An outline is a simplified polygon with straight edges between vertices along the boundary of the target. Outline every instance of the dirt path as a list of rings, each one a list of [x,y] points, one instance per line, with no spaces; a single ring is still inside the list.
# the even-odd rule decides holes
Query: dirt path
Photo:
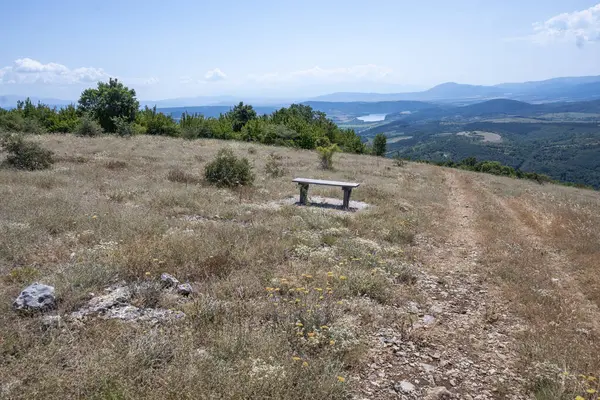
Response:
[[[443,170],[448,190],[448,205],[439,225],[450,229],[445,238],[421,236],[416,240],[423,266],[417,285],[423,302],[406,305],[406,310],[414,317],[414,324],[404,331],[390,328],[380,330],[373,340],[372,361],[364,377],[370,384],[363,390],[369,399],[397,398],[412,399],[435,398],[451,398],[435,395],[448,390],[453,398],[466,399],[527,399],[524,383],[513,367],[516,357],[514,353],[513,325],[501,300],[491,293],[483,279],[480,258],[481,248],[476,223],[475,206],[478,199],[467,175],[455,170]]]

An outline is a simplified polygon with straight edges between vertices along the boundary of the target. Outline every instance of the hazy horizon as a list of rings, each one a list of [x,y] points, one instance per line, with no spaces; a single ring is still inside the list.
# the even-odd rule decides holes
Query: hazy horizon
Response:
[[[472,0],[418,2],[374,1],[367,7],[357,1],[305,2],[297,6],[265,0],[252,3],[180,1],[172,5],[157,1],[106,2],[95,4],[66,0],[58,6],[37,0],[5,5],[0,21],[0,36],[10,38],[0,51],[0,95],[16,95],[69,100],[77,99],[82,90],[115,76],[137,90],[138,98],[146,101],[203,96],[224,96],[273,99],[301,99],[337,92],[397,93],[424,90],[445,82],[454,82],[481,85],[543,80],[556,77],[600,75],[600,2],[587,0],[534,2],[512,0],[490,4]]]

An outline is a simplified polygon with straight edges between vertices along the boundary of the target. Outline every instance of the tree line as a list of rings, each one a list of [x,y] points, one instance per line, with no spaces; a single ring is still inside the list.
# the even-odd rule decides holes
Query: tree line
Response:
[[[35,105],[29,99],[18,102],[16,108],[8,110],[0,108],[0,130],[11,132],[42,133],[72,133],[84,136],[94,136],[102,134],[113,134],[126,136],[142,134],[189,138],[212,138],[226,140],[237,140],[308,149],[323,148],[335,145],[342,151],[361,154],[370,153],[381,155],[385,154],[385,137],[379,138],[374,149],[363,141],[352,129],[343,129],[327,118],[325,113],[313,110],[310,106],[297,104],[282,108],[269,115],[258,115],[252,106],[241,102],[225,113],[216,118],[195,114],[184,113],[179,120],[147,106],[141,109],[134,89],[130,89],[116,79],[111,79],[107,82],[99,82],[96,88],[90,88],[83,91],[77,104],[59,108],[39,103]]]

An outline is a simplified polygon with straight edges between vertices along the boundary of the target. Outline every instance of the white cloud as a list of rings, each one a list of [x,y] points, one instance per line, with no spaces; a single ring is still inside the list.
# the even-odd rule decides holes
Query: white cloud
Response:
[[[12,65],[4,67],[0,69],[0,83],[13,84],[31,84],[35,83],[52,84],[73,84],[97,82],[99,80],[107,79],[109,76],[102,68],[83,67],[71,69],[61,64],[51,62],[46,64],[40,62],[29,58],[25,58],[15,60]]]
[[[370,64],[358,65],[349,67],[329,68],[322,68],[318,66],[308,69],[295,71],[284,73],[271,73],[260,75],[250,75],[250,78],[256,81],[264,83],[291,82],[297,82],[310,83],[325,82],[329,83],[336,82],[380,81],[389,77],[392,72],[391,68]]]
[[[204,76],[204,81],[211,82],[215,82],[225,80],[227,77],[225,73],[218,68],[215,68],[215,69],[207,71],[205,75]]]
[[[533,24],[534,34],[529,37],[536,43],[545,44],[560,41],[574,42],[579,48],[588,43],[600,42],[600,3],[585,10],[559,14],[543,22],[538,22]]]

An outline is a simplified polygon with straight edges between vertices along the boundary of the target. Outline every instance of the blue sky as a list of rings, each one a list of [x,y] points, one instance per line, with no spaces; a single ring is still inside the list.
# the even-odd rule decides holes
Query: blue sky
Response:
[[[429,87],[447,81],[477,84],[492,84],[510,81],[537,80],[560,76],[600,75],[600,4],[598,0],[494,0],[380,1],[330,0],[180,1],[122,0],[118,1],[22,0],[3,2],[0,15],[0,95],[11,94],[76,99],[81,90],[109,77],[118,77],[136,90],[140,99],[158,99],[195,96],[234,95],[261,97],[302,97],[340,91],[398,92]]]

